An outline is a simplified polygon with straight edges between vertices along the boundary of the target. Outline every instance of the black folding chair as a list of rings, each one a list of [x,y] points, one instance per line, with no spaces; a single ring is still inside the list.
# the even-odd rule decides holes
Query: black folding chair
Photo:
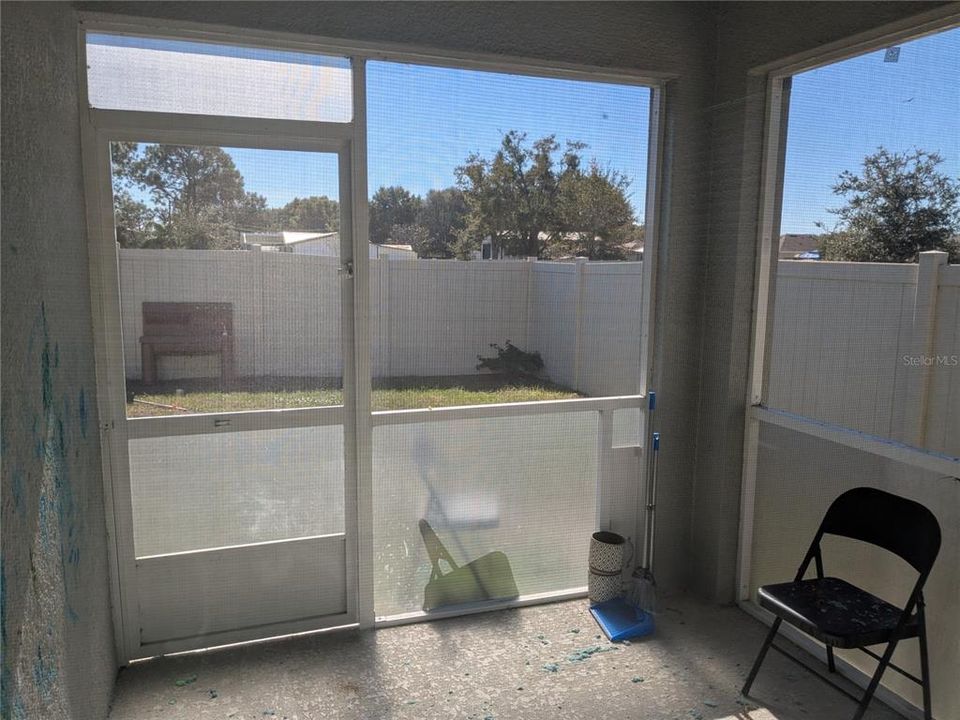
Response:
[[[830,506],[800,566],[793,582],[762,586],[758,592],[760,606],[777,615],[741,692],[747,695],[765,657],[771,647],[827,682],[836,689],[859,703],[852,720],[862,719],[887,666],[922,686],[925,720],[932,719],[924,605],[922,590],[938,553],[941,541],[940,527],[934,515],[925,507],[915,502],[877,489],[861,487],[843,493]],[[848,537],[881,547],[897,555],[910,564],[920,574],[905,606],[901,609],[839,578],[824,576],[820,542],[825,534]],[[863,696],[859,699],[772,643],[783,620],[825,644],[829,672],[835,673],[834,648],[859,649],[880,662]],[[899,640],[918,637],[921,672],[920,679],[893,664],[891,658]],[[804,580],[810,561],[815,561],[816,578]],[[887,642],[882,657],[866,647]]]

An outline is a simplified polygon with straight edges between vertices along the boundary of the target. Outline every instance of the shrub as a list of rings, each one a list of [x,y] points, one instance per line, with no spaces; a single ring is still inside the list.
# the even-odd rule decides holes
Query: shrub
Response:
[[[496,357],[483,357],[478,355],[479,362],[476,367],[478,371],[485,369],[493,372],[508,375],[527,377],[539,377],[543,371],[544,365],[540,352],[530,352],[522,350],[507,340],[504,346],[491,342],[490,347],[496,350]]]

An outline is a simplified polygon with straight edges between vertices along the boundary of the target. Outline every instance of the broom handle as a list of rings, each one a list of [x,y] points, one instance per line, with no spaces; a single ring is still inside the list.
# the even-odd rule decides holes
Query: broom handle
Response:
[[[652,519],[651,514],[653,459],[651,449],[653,445],[654,437],[653,429],[656,406],[656,393],[652,391],[648,393],[647,438],[646,471],[644,494],[645,508],[645,526],[642,566],[649,570],[652,554],[652,537],[651,533]]]
[[[649,528],[647,568],[652,575],[653,571],[655,536],[656,507],[658,467],[660,436],[660,432],[653,432],[653,453],[651,483],[651,495],[648,508]]]

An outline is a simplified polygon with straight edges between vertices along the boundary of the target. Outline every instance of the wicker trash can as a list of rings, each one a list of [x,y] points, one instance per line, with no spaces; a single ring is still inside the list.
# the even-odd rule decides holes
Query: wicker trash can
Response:
[[[599,531],[592,534],[589,553],[588,596],[591,603],[597,604],[623,595],[622,574],[626,542],[623,536],[609,531]]]

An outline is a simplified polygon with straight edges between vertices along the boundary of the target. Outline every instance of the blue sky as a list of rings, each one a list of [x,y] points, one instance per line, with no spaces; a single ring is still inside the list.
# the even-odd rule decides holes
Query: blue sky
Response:
[[[645,87],[583,82],[380,62],[368,64],[368,161],[371,192],[381,185],[401,185],[418,194],[455,183],[454,169],[474,151],[490,158],[499,146],[502,133],[512,129],[528,133],[528,141],[552,134],[562,143],[574,139],[586,143],[585,158],[596,158],[601,165],[626,174],[632,182],[628,192],[636,214],[643,215],[650,91]]]
[[[643,88],[526,77],[379,62],[368,66],[368,147],[370,192],[382,185],[400,184],[418,194],[454,183],[454,168],[472,151],[492,155],[503,129],[521,129],[533,137],[554,133],[559,139],[579,139],[589,144],[588,155],[634,179],[630,197],[639,218],[643,213],[649,92]],[[815,221],[832,226],[836,218],[826,210],[839,204],[830,188],[842,170],[859,168],[864,157],[881,146],[902,152],[916,147],[939,152],[945,160],[940,170],[960,178],[960,30],[952,30],[901,44],[898,63],[884,62],[884,50],[871,53],[795,76],[792,87],[781,228],[784,233],[818,232]],[[335,192],[336,176],[334,163],[325,163],[327,170],[304,158],[297,173],[285,172],[254,150],[233,153],[251,188],[266,195],[272,203],[281,203],[312,188],[329,195]]]
[[[818,232],[813,222],[820,220],[832,227],[837,219],[825,210],[841,204],[830,189],[841,170],[860,168],[863,158],[882,145],[889,150],[908,151],[915,147],[938,152],[945,159],[939,170],[955,178],[960,177],[960,28],[902,44],[897,63],[884,62],[884,51],[875,52],[795,76],[792,85],[783,197],[782,232]]]
[[[650,92],[641,87],[542,78],[372,61],[367,68],[369,193],[384,185],[401,185],[418,194],[455,183],[455,168],[473,151],[489,157],[496,151],[502,132],[513,129],[526,132],[531,140],[553,133],[559,141],[578,140],[587,143],[586,156],[633,179],[628,193],[639,221],[643,219]],[[858,169],[864,157],[880,146],[902,152],[916,147],[939,152],[945,160],[941,170],[960,178],[960,32],[959,28],[901,45],[898,63],[885,62],[882,50],[795,76],[792,89],[781,228],[783,232],[816,232],[815,222],[834,223],[827,209],[839,203],[830,188],[843,169]],[[295,197],[313,195],[338,197],[336,158],[308,153],[229,149],[250,190],[264,195],[271,206],[280,206]],[[222,53],[230,56],[341,67],[344,61],[302,54],[136,39],[142,46],[182,53]],[[98,37],[93,41],[116,44],[130,41]]]
[[[582,82],[382,62],[368,63],[368,182],[371,195],[379,186],[400,185],[419,195],[455,184],[455,170],[473,151],[491,157],[499,145],[502,132],[514,129],[526,132],[530,140],[553,134],[562,143],[574,139],[588,144],[583,155],[631,178],[628,194],[639,220],[643,215],[650,91],[644,87]],[[298,195],[321,194],[336,197],[336,163],[331,157],[317,158],[307,153],[285,153],[231,148],[230,152],[244,177],[248,189],[265,195],[271,205],[283,204]]]

